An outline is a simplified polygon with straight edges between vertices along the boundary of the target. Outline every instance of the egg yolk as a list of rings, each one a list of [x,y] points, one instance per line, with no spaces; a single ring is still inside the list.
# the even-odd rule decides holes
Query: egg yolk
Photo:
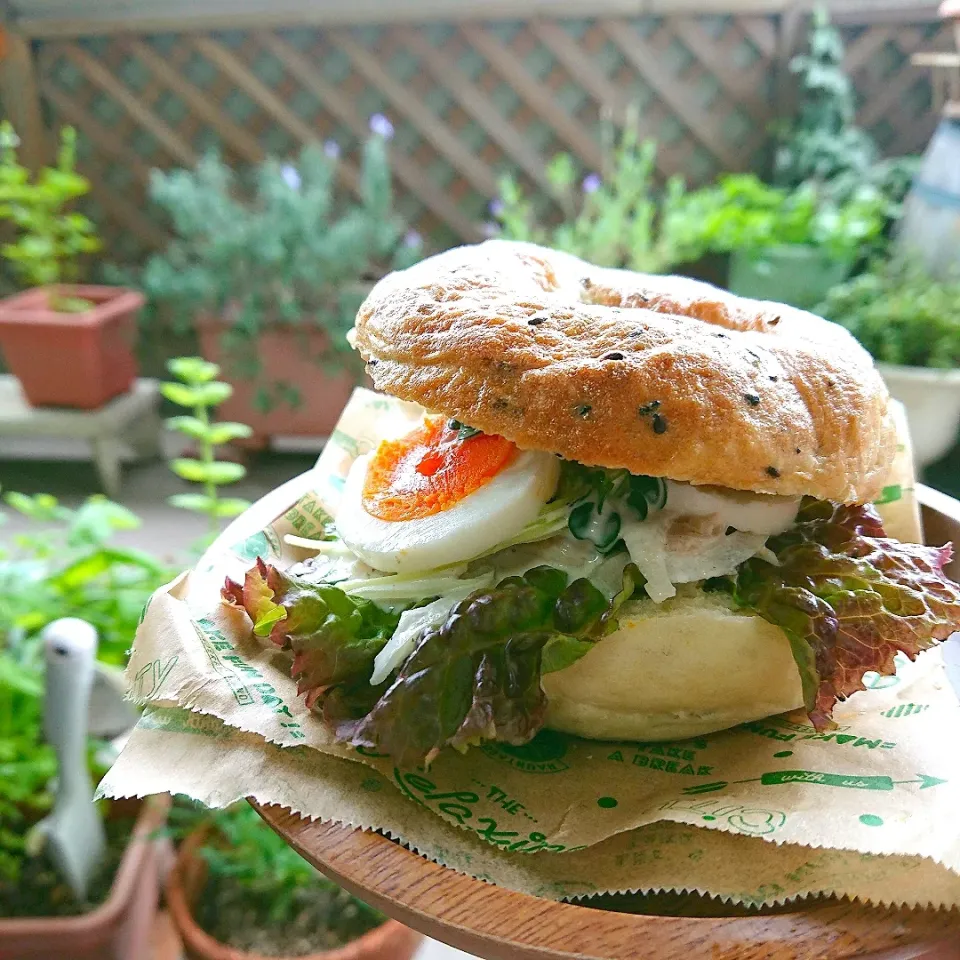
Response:
[[[519,448],[500,435],[479,434],[463,439],[442,418],[430,418],[409,434],[397,440],[382,442],[368,466],[362,493],[362,504],[368,514],[385,521],[406,521],[430,516],[450,508],[488,482],[515,459]]]

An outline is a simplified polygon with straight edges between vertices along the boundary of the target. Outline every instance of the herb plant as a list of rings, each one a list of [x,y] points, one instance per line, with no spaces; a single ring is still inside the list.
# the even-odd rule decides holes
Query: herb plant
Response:
[[[48,493],[31,496],[11,492],[4,497],[8,506],[31,521],[31,530],[14,536],[0,548],[0,650],[11,648],[20,636],[32,637],[50,622],[63,617],[81,617],[94,625],[100,635],[99,657],[106,662],[122,665],[149,595],[172,575],[167,566],[144,551],[117,546],[111,542],[115,532],[136,529],[141,522],[129,509],[96,495],[74,510],[64,506]]]
[[[846,327],[879,362],[919,367],[960,368],[960,278],[942,282],[931,277],[922,266],[911,261],[894,260],[883,264],[831,290],[825,302],[816,307],[818,313]]]
[[[856,101],[853,85],[843,66],[844,48],[840,32],[830,23],[828,11],[821,6],[813,11],[808,52],[797,56],[790,62],[790,68],[799,80],[799,101],[797,117],[789,124],[782,126],[775,161],[774,182],[791,189],[811,180],[836,203],[843,204],[858,194],[875,191],[889,223],[899,218],[903,201],[919,163],[915,156],[880,159],[877,148],[869,134],[855,123]]]
[[[252,808],[244,803],[219,811],[202,809],[179,798],[170,818],[178,834],[205,824],[210,831],[199,852],[208,867],[206,888],[198,904],[197,921],[217,940],[240,949],[255,949],[257,953],[290,955],[302,952],[312,953],[344,945],[384,922],[384,917],[315,870],[266,825]]]
[[[220,371],[217,365],[196,357],[183,357],[169,361],[168,368],[178,381],[161,383],[161,391],[164,397],[179,406],[189,409],[192,413],[171,418],[166,421],[167,427],[192,439],[197,444],[198,454],[192,458],[181,457],[172,461],[170,467],[177,476],[200,486],[201,492],[174,495],[168,500],[173,506],[205,515],[209,519],[211,535],[216,533],[221,519],[233,517],[244,511],[250,504],[243,498],[224,498],[219,495],[219,488],[237,482],[245,476],[246,470],[242,464],[216,460],[216,448],[235,440],[251,436],[252,430],[245,424],[227,421],[215,422],[210,419],[212,410],[231,396],[233,389],[231,385],[216,379]]]
[[[500,236],[508,239],[528,241],[567,251],[597,265],[628,268],[649,273],[664,273],[677,264],[695,259],[702,253],[695,234],[686,223],[686,189],[681,177],[670,177],[662,191],[655,186],[654,173],[656,143],[640,140],[635,117],[630,116],[618,137],[608,121],[603,127],[604,163],[602,173],[580,173],[570,154],[557,154],[545,168],[553,196],[565,215],[562,222],[554,226],[543,226],[533,203],[513,177],[503,177],[499,185],[500,197],[491,207],[500,225]]]
[[[698,242],[713,252],[742,252],[757,255],[775,246],[793,244],[817,246],[826,250],[837,259],[851,263],[880,238],[884,224],[883,201],[875,191],[867,190],[838,205],[825,197],[811,181],[792,190],[765,184],[752,173],[723,176],[716,186],[699,191],[688,198],[686,222],[694,236],[687,241],[691,244]]]
[[[34,857],[27,877],[21,876],[27,857],[31,827],[48,812],[52,802],[49,785],[56,772],[55,756],[42,735],[44,670],[40,631],[56,618],[83,617],[95,626],[99,634],[98,657],[107,663],[122,664],[148,598],[172,573],[147,553],[111,544],[114,533],[137,528],[140,520],[127,509],[100,496],[92,497],[77,509],[69,509],[47,494],[7,493],[5,500],[8,506],[31,522],[31,530],[8,538],[0,549],[0,912],[28,907],[66,909],[71,905],[35,903],[31,896],[57,881],[46,876]]]
[[[175,237],[165,251],[149,259],[139,283],[155,308],[167,310],[181,330],[189,329],[204,314],[224,319],[229,325],[223,339],[229,373],[258,381],[257,406],[266,410],[279,399],[296,404],[300,398],[289,384],[263,381],[257,338],[276,323],[325,332],[326,346],[316,359],[321,364],[353,368],[359,377],[362,367],[344,338],[371,283],[390,270],[406,267],[421,257],[422,243],[415,231],[407,231],[394,209],[387,141],[393,130],[384,116],[371,121],[372,134],[364,145],[355,201],[342,188],[337,143],[306,145],[295,164],[284,164],[273,158],[239,177],[215,154],[206,155],[193,170],[153,171],[149,196],[169,217]]]
[[[55,284],[77,279],[79,256],[101,248],[93,223],[81,213],[67,209],[69,204],[89,191],[89,182],[75,171],[76,149],[76,131],[70,127],[62,128],[57,167],[44,167],[34,179],[29,170],[19,163],[17,155],[18,138],[9,122],[5,120],[0,126],[0,220],[10,220],[19,234],[16,240],[0,248],[3,257],[10,261],[22,281],[31,287]],[[91,308],[91,302],[80,298],[66,296],[53,292],[49,298],[50,308],[63,312],[82,312]]]
[[[29,828],[48,812],[52,799],[47,787],[56,771],[55,755],[51,747],[43,742],[42,725],[43,674],[36,644],[27,643],[24,630],[9,631],[0,645],[0,770],[3,774],[0,778],[0,890],[5,883],[14,884],[18,881],[26,848]]]

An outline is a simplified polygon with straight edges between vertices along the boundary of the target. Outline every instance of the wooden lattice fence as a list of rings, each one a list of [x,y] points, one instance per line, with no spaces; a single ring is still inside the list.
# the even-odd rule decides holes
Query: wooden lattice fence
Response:
[[[217,147],[232,164],[253,163],[267,154],[290,155],[311,139],[335,140],[342,150],[345,186],[356,187],[358,151],[372,114],[383,113],[395,124],[392,156],[401,212],[438,245],[480,236],[500,174],[513,170],[531,187],[544,184],[544,161],[560,149],[574,153],[587,171],[599,167],[598,127],[602,110],[617,116],[635,104],[645,133],[659,140],[658,171],[702,183],[722,171],[761,168],[768,157],[770,124],[790,107],[785,65],[804,34],[793,18],[770,13],[410,23],[334,27],[301,26],[192,33],[111,34],[34,39],[34,66],[46,129],[71,122],[81,133],[81,166],[94,183],[90,206],[106,237],[112,258],[133,261],[164,242],[165,232],[144,198],[150,168],[190,165],[207,149]],[[910,65],[909,55],[920,49],[950,49],[953,40],[931,14],[911,11],[899,20],[871,23],[844,18],[849,65],[861,102],[860,119],[889,153],[921,151],[935,124],[928,74]]]

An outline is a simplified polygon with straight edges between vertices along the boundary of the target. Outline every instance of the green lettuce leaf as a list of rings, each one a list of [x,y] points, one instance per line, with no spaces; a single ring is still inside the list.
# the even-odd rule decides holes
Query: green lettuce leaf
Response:
[[[938,548],[900,542],[886,538],[880,518],[871,506],[838,505],[809,498],[802,504],[795,527],[767,542],[779,561],[779,567],[757,557],[747,561],[727,583],[736,603],[782,628],[789,638],[801,676],[807,709],[817,729],[829,728],[835,703],[864,688],[862,677],[867,670],[892,675],[897,651],[914,659],[921,651],[960,629],[960,588],[942,572],[953,553],[950,545]]]
[[[328,689],[339,684],[361,683],[368,687],[375,657],[396,629],[400,614],[386,612],[370,601],[349,596],[335,586],[313,583],[290,575],[258,558],[256,565],[248,571],[242,586],[228,578],[222,592],[224,600],[245,610],[252,621],[255,634],[269,637],[276,645],[293,653],[292,674],[298,681],[298,693],[307,693],[307,703],[311,708]]]
[[[348,596],[336,587],[305,582],[259,560],[240,585],[228,579],[221,594],[226,602],[245,609],[260,634],[268,626],[271,640],[294,653],[292,670],[309,707],[317,710],[340,741],[388,752],[398,762],[428,764],[446,744],[461,749],[491,739],[520,745],[531,739],[543,725],[547,702],[539,684],[543,670],[562,669],[587,652],[593,643],[617,629],[616,613],[644,581],[633,564],[625,566],[621,591],[610,600],[585,578],[570,583],[566,573],[544,566],[476,591],[455,606],[443,624],[424,633],[413,652],[394,677],[377,687],[370,685],[374,659],[396,627],[398,615],[386,613],[370,601]]]
[[[616,629],[616,611],[643,581],[632,564],[624,570],[624,588],[611,602],[585,578],[569,583],[566,573],[547,567],[536,567],[521,577],[508,578],[492,589],[478,591],[459,603],[441,627],[426,632],[394,680],[368,713],[341,720],[334,728],[339,739],[390,754],[398,762],[428,764],[446,744],[461,750],[489,739],[518,745],[529,741],[543,726],[547,700],[540,687],[543,648],[558,637],[586,641],[578,651],[583,655],[592,643]]]

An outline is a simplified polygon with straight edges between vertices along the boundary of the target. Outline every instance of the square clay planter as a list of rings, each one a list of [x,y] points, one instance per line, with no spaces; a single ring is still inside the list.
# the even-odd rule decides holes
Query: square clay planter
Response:
[[[134,348],[136,337],[136,315],[145,299],[136,291],[106,286],[64,285],[56,288],[63,295],[86,298],[95,305],[84,313],[62,313],[49,309],[48,302],[51,288],[35,288],[0,300],[0,348],[9,369],[20,381],[30,405],[97,409],[114,397],[129,391],[137,374]]]
[[[341,412],[357,383],[349,372],[332,372],[323,368],[316,360],[327,350],[327,335],[316,327],[273,324],[259,335],[256,349],[262,365],[261,375],[256,381],[234,375],[222,344],[222,337],[229,328],[228,322],[221,317],[205,315],[198,318],[198,333],[204,358],[221,366],[223,378],[231,382],[235,393],[218,408],[219,418],[247,423],[253,430],[253,436],[236,444],[247,449],[264,449],[275,436],[325,438],[333,431]],[[299,391],[302,402],[294,407],[282,401],[265,413],[257,409],[255,399],[258,383],[273,383],[279,381],[289,383]]]

